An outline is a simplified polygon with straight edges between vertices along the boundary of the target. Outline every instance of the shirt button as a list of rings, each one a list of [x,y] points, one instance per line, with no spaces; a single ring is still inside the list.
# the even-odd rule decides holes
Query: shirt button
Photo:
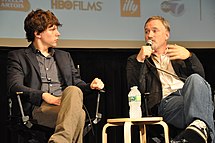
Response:
[[[46,70],[49,70],[47,67]]]

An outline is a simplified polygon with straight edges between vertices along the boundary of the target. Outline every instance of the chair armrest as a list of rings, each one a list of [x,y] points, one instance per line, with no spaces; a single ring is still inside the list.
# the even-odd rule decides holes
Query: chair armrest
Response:
[[[30,128],[34,125],[30,122],[29,117],[30,116],[26,116],[25,117],[24,112],[22,104],[20,97],[21,94],[23,94],[23,92],[16,92],[18,102],[20,109],[20,110],[22,117],[23,124],[29,128]]]

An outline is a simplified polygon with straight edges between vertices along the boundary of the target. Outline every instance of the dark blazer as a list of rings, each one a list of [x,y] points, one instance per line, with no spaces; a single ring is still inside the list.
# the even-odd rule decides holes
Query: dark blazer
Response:
[[[144,61],[144,63],[141,63],[136,60],[137,55],[133,55],[128,58],[127,65],[127,76],[128,88],[129,88],[133,86],[137,86],[143,96],[145,93],[149,93],[148,97],[147,95],[149,112],[156,115],[156,107],[160,102],[162,98],[162,88],[160,79],[156,68],[149,64],[149,62],[155,66],[155,65],[151,57],[147,59],[150,62]],[[204,79],[205,75],[204,70],[202,65],[199,60],[193,52],[192,56],[185,60],[177,60],[171,61],[173,67],[178,77],[180,77],[182,80],[185,79],[192,74],[196,73],[203,77]],[[145,111],[144,105],[142,105],[143,115]],[[144,103],[143,101],[142,99],[142,103]]]
[[[31,43],[28,48],[24,49],[15,50],[8,53],[8,61],[7,76],[7,80],[8,94],[13,96],[17,91],[23,92],[22,99],[24,102],[24,109],[26,113],[27,114],[31,114],[31,112],[34,106],[40,106],[42,102],[42,97],[43,91],[39,90],[41,89],[41,79],[39,67],[38,62],[36,58],[35,49]],[[77,71],[75,67],[72,59],[69,53],[61,50],[55,49],[54,57],[59,70],[63,79],[64,83],[64,87],[66,87],[72,85],[78,86],[83,92],[85,94],[91,91],[90,86],[80,79],[80,76]]]

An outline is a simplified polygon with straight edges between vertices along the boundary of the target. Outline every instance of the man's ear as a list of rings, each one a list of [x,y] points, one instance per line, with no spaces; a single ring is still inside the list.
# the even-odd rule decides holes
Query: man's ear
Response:
[[[35,37],[40,38],[41,38],[41,36],[39,32],[35,31],[34,33]]]
[[[166,40],[168,40],[170,36],[170,32],[166,32]]]

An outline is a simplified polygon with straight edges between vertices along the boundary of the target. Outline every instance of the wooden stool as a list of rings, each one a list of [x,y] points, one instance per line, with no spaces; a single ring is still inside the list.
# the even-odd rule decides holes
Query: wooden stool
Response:
[[[164,132],[165,143],[169,143],[169,132],[168,125],[164,122],[162,117],[145,117],[141,118],[123,118],[109,119],[107,120],[107,124],[104,125],[102,133],[102,141],[103,143],[107,143],[107,136],[106,129],[111,126],[124,126],[124,143],[131,143],[131,125],[137,125],[139,126],[140,134],[140,142],[142,143],[146,143],[146,128],[145,124],[146,125],[161,124],[159,125],[163,126]]]

